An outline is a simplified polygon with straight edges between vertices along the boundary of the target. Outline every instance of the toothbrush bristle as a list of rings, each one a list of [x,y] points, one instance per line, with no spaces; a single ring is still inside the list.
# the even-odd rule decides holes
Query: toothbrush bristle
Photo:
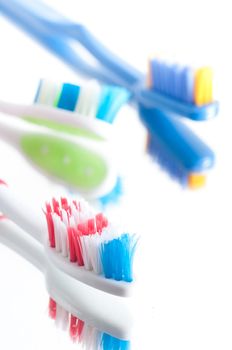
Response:
[[[188,66],[183,66],[179,64],[168,63],[158,59],[151,59],[149,63],[148,79],[149,83],[148,87],[158,92],[188,104],[194,104],[198,106],[202,106],[211,103],[213,100],[213,94],[212,90],[213,82],[213,76],[212,71],[209,67],[205,67],[197,69],[196,70]]]
[[[103,120],[109,123],[113,122],[119,109],[129,100],[130,96],[129,92],[123,88],[106,85],[101,85],[95,81],[91,81],[84,85],[80,86],[68,83],[64,83],[60,84],[56,82],[52,82],[45,79],[41,80],[35,96],[35,103],[43,104],[75,112],[85,116]]]
[[[194,98],[196,105],[201,106],[209,103],[212,102],[213,98],[212,84],[213,78],[213,74],[212,70],[208,67],[204,67],[199,69],[198,69],[195,74]]]
[[[0,220],[2,220],[6,218],[1,212],[0,215]]]
[[[137,240],[136,236],[121,232],[109,224],[108,220],[103,213],[95,213],[88,203],[83,200],[78,202],[74,201],[68,201],[65,197],[58,201],[53,197],[52,204],[46,203],[46,208],[45,213],[47,221],[49,245],[65,258],[69,259],[69,261],[83,267],[84,269],[92,271],[97,274],[102,274],[106,277],[120,281],[132,282],[133,278],[133,258]]]
[[[156,160],[160,167],[166,171],[169,176],[173,179],[178,181],[183,187],[186,187],[187,185],[188,178],[188,174],[183,168],[179,166],[173,157],[172,157],[166,152],[164,150],[160,144],[159,140],[157,140],[154,136],[150,134],[149,137],[147,148],[147,150],[151,157]]]
[[[188,186],[192,189],[196,189],[200,188],[204,186],[206,182],[206,178],[204,174],[199,173],[191,173],[188,177]]]
[[[94,327],[89,325],[85,322],[74,315],[67,312],[64,308],[57,304],[54,299],[50,298],[49,303],[49,315],[55,322],[58,327],[64,330],[68,329],[70,337],[73,342],[77,342],[81,345],[83,349],[90,350],[116,350],[120,349],[125,350],[130,350],[130,341],[118,339],[106,333],[100,331]]]
[[[56,319],[56,303],[51,297],[49,300],[49,314],[50,318],[55,319]]]

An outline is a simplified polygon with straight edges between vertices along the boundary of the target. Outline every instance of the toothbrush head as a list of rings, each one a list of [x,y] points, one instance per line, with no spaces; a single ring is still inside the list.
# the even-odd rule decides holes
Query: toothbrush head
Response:
[[[166,62],[155,58],[150,60],[149,61],[149,65],[147,81],[148,87],[147,92],[145,89],[141,94],[141,98],[147,103],[146,105],[150,107],[155,107],[175,113],[189,118],[195,120],[203,120],[211,118],[218,113],[218,102],[214,101],[213,96],[213,70],[209,67],[202,67],[195,69],[188,66],[183,66],[179,64]]]
[[[90,81],[80,86],[68,83],[64,83],[52,82],[46,79],[42,79],[39,84],[38,90],[37,90],[34,102],[40,104],[48,105],[62,109],[68,110],[90,118],[95,118],[106,122],[112,124],[116,117],[118,111],[130,98],[130,93],[125,89],[120,87],[100,84],[95,81]]]
[[[78,342],[83,348],[96,350],[117,349],[129,350],[130,346],[130,340],[123,340],[101,331],[84,321],[70,313],[57,303],[54,299],[50,297],[49,302],[49,314],[50,318],[54,320],[57,327],[65,331],[69,330],[70,339],[74,342]]]
[[[108,222],[107,218],[101,213],[95,213],[86,201],[69,201],[65,198],[61,198],[60,202],[53,198],[52,204],[47,203],[45,212],[48,230],[48,244],[46,244],[46,249],[49,256],[56,265],[71,276],[92,286],[110,293],[123,296],[129,295],[133,278],[133,259],[138,237],[120,231]]]
[[[68,110],[73,112],[73,119],[75,119],[77,114],[83,116],[89,122],[89,126],[92,126],[92,130],[87,132],[81,128],[77,129],[66,125],[59,125],[40,119],[39,124],[54,129],[90,139],[100,144],[104,140],[110,142],[113,129],[112,124],[120,107],[129,100],[130,94],[126,89],[114,86],[105,85],[101,85],[95,81],[91,81],[86,84],[79,86],[68,83],[61,83],[51,82],[45,79],[40,81],[37,93],[35,99],[36,104],[42,104]],[[121,180],[118,176],[114,184],[111,180],[111,189],[108,185],[108,190],[99,194],[98,199],[103,206],[117,202],[123,193],[122,190]],[[101,135],[105,127],[111,128],[112,130],[108,130],[108,136],[101,137]],[[35,119],[30,118],[30,122],[34,122],[38,123]],[[100,124],[98,128],[93,127],[96,123]],[[94,129],[101,131],[100,135],[99,132],[93,133]]]

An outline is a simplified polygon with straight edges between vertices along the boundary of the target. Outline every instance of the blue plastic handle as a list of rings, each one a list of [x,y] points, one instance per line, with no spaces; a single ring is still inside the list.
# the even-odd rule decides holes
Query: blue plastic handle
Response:
[[[80,73],[99,80],[105,83],[118,85],[128,89],[134,99],[142,103],[148,107],[155,107],[167,111],[195,120],[206,120],[216,115],[218,111],[218,103],[215,102],[203,107],[198,107],[190,103],[186,104],[174,99],[144,88],[145,75],[112,53],[81,24],[73,23],[52,9],[37,1],[15,0],[0,0],[0,8],[3,12],[6,15],[25,30],[47,48],[55,54],[76,71]],[[97,61],[95,66],[87,63],[86,60],[81,58],[80,54],[69,44],[77,41],[82,44]]]
[[[215,157],[214,153],[203,141],[178,119],[174,116],[168,115],[158,109],[145,107],[144,105],[140,105],[139,108],[141,120],[149,130],[151,137],[155,142],[157,147],[162,151],[162,155],[165,154],[167,158],[170,158],[175,164],[176,168],[182,169],[187,173],[203,172],[213,167],[215,161]]]

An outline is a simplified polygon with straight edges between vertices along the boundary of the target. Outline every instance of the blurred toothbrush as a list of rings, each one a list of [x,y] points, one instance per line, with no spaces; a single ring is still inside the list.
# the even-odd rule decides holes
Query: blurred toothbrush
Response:
[[[149,131],[148,151],[171,176],[181,183],[182,186],[194,189],[201,187],[205,184],[206,178],[206,174],[213,166],[215,161],[215,157],[213,152],[205,143],[177,118],[173,117],[173,116],[154,108],[139,105],[140,118]],[[43,94],[44,90],[49,94],[45,96],[54,96],[54,92],[56,91],[56,83],[49,84],[49,93],[46,87],[48,83],[46,80],[42,80],[37,93],[35,101],[38,103],[44,103]],[[70,109],[70,106],[67,102],[66,107]],[[75,89],[75,84],[72,88]],[[49,102],[52,103],[51,99]]]
[[[161,166],[165,165],[169,172],[183,184],[195,188],[201,187],[205,182],[204,173],[213,166],[215,157],[213,151],[207,146],[186,126],[182,125],[182,120],[178,120],[179,115],[195,120],[204,120],[214,117],[218,112],[218,102],[213,100],[212,83],[212,71],[207,67],[202,67],[195,70],[190,67],[169,63],[155,59],[150,60],[148,77],[113,54],[105,47],[82,25],[70,21],[40,2],[29,4],[22,0],[8,2],[4,0],[0,6],[6,15],[75,70],[87,76],[97,79],[102,82],[121,86],[129,91],[133,105],[140,110],[150,110],[148,119],[144,113],[140,114],[140,119],[148,130],[152,154],[159,153],[157,159]],[[169,144],[169,138],[164,136],[165,132],[155,124],[156,110],[162,112],[163,118],[167,118],[167,124],[172,130],[172,140]],[[74,50],[72,45],[75,41],[80,43],[95,59],[96,65],[90,64],[81,56],[81,52]],[[184,160],[193,153],[195,158],[189,162],[187,168]],[[173,142],[177,142],[177,146],[173,148]],[[177,151],[179,147],[183,148],[181,152]],[[145,86],[147,79],[149,87]],[[191,143],[188,139],[191,134]],[[181,171],[175,171],[181,167]],[[173,114],[178,118],[173,118]]]
[[[6,118],[6,115],[0,115],[0,138],[14,147],[28,159],[36,168],[57,181],[81,193],[89,198],[96,198],[108,193],[115,185],[117,178],[117,174],[110,149],[109,144],[104,141],[100,141],[96,136],[97,140],[82,135],[77,137],[72,135],[47,128],[30,124],[22,120],[18,120],[14,117]],[[53,112],[46,109],[46,112]],[[33,111],[37,107],[32,107]],[[42,112],[45,111],[41,108]],[[95,134],[91,131],[94,136]]]
[[[132,99],[148,107],[160,109],[190,118],[196,120],[202,120],[210,118],[218,113],[218,103],[212,99],[211,73],[209,69],[201,68],[194,73],[190,67],[179,67],[155,60],[150,61],[148,77],[152,90],[145,87],[146,78],[145,75],[112,53],[86,28],[82,24],[71,22],[61,14],[48,7],[43,3],[38,1],[29,4],[26,0],[15,0],[10,2],[6,0],[2,0],[0,6],[4,14],[75,70],[82,74],[108,84],[114,84],[128,89],[132,95]],[[78,50],[74,50],[72,44],[76,42],[80,43],[93,57],[96,64],[89,64]],[[189,97],[189,93],[181,92],[183,88],[187,91],[192,91],[196,99]],[[174,83],[176,86],[169,91],[169,87]],[[167,83],[168,89],[166,89],[166,82],[168,79],[171,83]],[[182,98],[185,93],[188,97],[184,99]],[[176,94],[177,90],[181,90]]]
[[[182,186],[196,189],[205,185],[207,172],[214,166],[215,160],[214,152],[195,134],[175,117],[164,113],[157,109],[151,109],[140,105],[140,116],[144,123],[150,130],[150,135],[147,146],[148,151],[169,174],[173,178],[180,182]]]

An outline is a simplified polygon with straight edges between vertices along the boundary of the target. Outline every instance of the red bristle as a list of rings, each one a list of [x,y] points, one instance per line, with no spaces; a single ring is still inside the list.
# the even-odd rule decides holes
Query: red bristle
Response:
[[[68,202],[67,198],[61,197],[61,206],[64,207],[68,206]]]
[[[70,330],[70,336],[74,342],[77,338],[78,334],[78,318],[75,316],[71,314],[70,321],[70,327],[69,332]]]
[[[53,319],[57,318],[56,317],[56,303],[51,297],[49,300],[49,316]]]
[[[52,212],[52,208],[50,204],[51,203],[46,202],[46,209],[47,213],[51,213]]]
[[[70,260],[71,262],[75,262],[77,261],[77,257],[76,255],[74,242],[73,237],[73,230],[75,230],[71,227],[69,227],[67,228],[68,236],[69,249],[70,255]]]
[[[79,339],[83,331],[84,325],[84,321],[83,321],[79,319],[78,320],[77,331],[78,337]]]
[[[80,203],[78,202],[77,204],[76,200],[73,200],[73,203],[77,210],[80,211]]]
[[[52,210],[50,204],[46,203],[46,210],[45,214],[47,222],[48,234],[50,245],[53,249],[55,246],[55,240],[54,225],[51,213]]]
[[[52,200],[53,209],[56,214],[60,216],[60,206],[58,201],[54,198]]]
[[[108,226],[108,219],[105,217],[103,217],[103,223],[102,221],[103,228],[104,228]]]
[[[82,248],[81,244],[80,237],[82,234],[81,232],[75,229],[73,229],[73,240],[75,248],[76,258],[77,256],[77,262],[79,266],[83,266],[84,265],[82,252]]]
[[[62,209],[63,209],[69,214],[71,214],[71,207],[69,206],[67,198],[62,198],[61,196],[61,203]]]
[[[77,227],[80,232],[84,235],[88,235],[88,223],[86,222],[84,223],[78,224],[78,225]]]
[[[89,236],[91,233],[91,235],[96,233],[96,229],[95,220],[93,219],[89,219],[88,222],[88,232]]]
[[[6,185],[7,187],[7,184],[4,180],[0,179],[0,185]]]
[[[0,212],[0,220],[6,219],[6,217],[2,214]]]
[[[102,232],[103,224],[103,215],[102,213],[98,213],[96,216],[96,222],[97,232],[101,233]]]
[[[72,215],[72,210],[70,206],[68,205],[66,209],[66,211],[70,217],[71,213]]]

